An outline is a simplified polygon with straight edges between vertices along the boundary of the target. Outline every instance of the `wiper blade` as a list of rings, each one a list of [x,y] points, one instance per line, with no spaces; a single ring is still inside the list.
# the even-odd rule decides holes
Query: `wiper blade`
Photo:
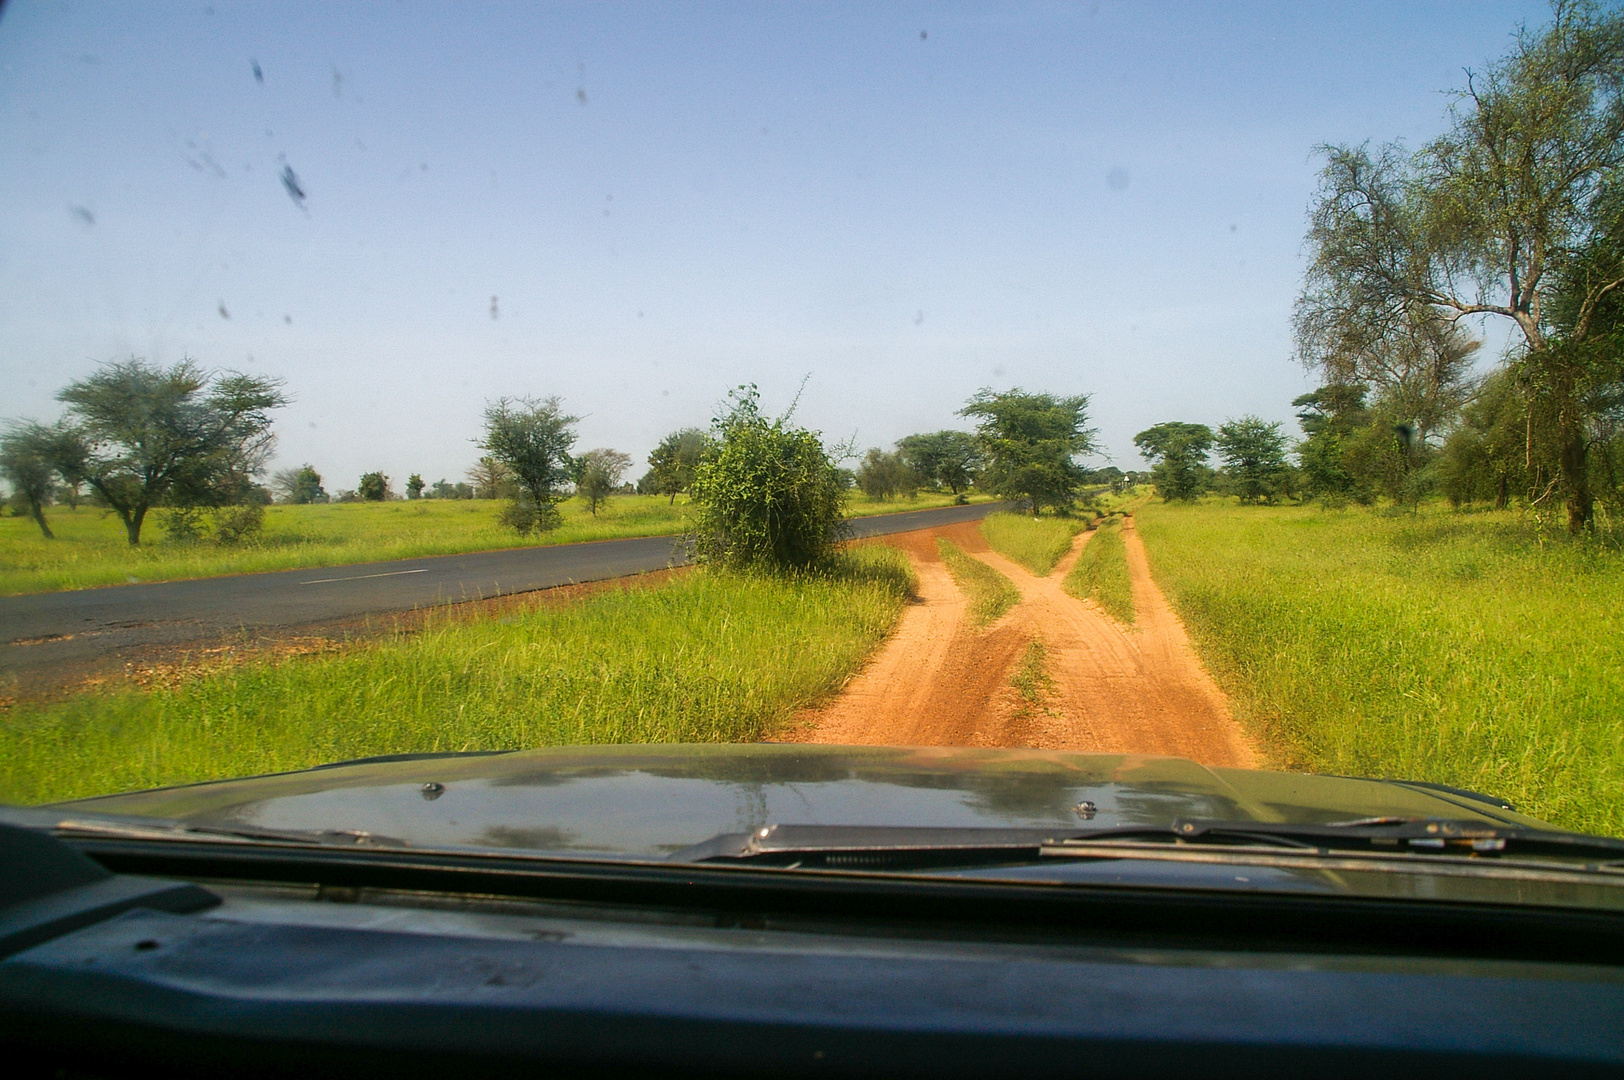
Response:
[[[98,818],[70,818],[57,821],[49,826],[53,833],[67,838],[80,837],[144,840],[171,840],[237,843],[287,843],[326,846],[410,847],[406,841],[361,830],[331,829],[327,830],[271,829],[252,826],[192,824],[164,820],[144,821]]]
[[[1309,856],[1355,852],[1398,858],[1412,855],[1489,857],[1512,854],[1600,860],[1595,869],[1624,871],[1624,840],[1457,820],[1376,817],[1321,824],[1179,819],[1166,826],[1121,826],[1097,828],[965,828],[774,825],[748,833],[724,834],[668,855],[670,861],[760,864],[799,868],[890,869],[1035,861],[1048,856],[1127,857],[1151,849],[1168,854],[1196,848]]]

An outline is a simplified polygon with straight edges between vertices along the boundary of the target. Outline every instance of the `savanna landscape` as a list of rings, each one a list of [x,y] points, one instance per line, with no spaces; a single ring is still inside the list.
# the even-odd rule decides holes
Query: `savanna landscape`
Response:
[[[62,385],[58,420],[12,420],[0,444],[12,515],[0,520],[0,613],[41,594],[646,537],[678,538],[694,561],[637,576],[434,607],[335,633],[317,626],[242,640],[201,636],[108,671],[66,672],[45,692],[0,684],[0,801],[37,803],[393,754],[499,750],[573,743],[758,741],[1035,747],[1106,754],[1182,756],[1206,765],[1407,779],[1487,792],[1566,829],[1624,834],[1624,182],[1618,58],[1595,44],[1624,33],[1624,15],[1579,5],[1530,32],[1457,102],[1441,136],[1424,147],[1325,145],[1305,243],[1308,261],[1293,317],[1294,356],[1313,387],[1290,402],[1298,430],[1257,415],[1162,420],[1132,438],[1143,469],[1106,464],[1092,395],[982,387],[944,425],[861,453],[764,406],[755,386],[736,387],[709,426],[671,431],[632,481],[632,457],[613,448],[578,449],[579,421],[557,397],[499,397],[468,423],[482,456],[457,483],[369,472],[339,491],[310,463],[273,471],[273,418],[290,400],[280,380],[131,358]],[[856,541],[848,523],[861,515],[968,506],[975,518]],[[1500,358],[1485,356],[1487,324],[1508,335]]]

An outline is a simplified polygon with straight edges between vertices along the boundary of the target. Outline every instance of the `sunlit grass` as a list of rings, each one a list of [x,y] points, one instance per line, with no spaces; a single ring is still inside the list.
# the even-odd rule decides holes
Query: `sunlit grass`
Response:
[[[972,620],[977,625],[985,625],[999,618],[1020,600],[1019,590],[1007,577],[982,561],[967,554],[959,547],[946,539],[937,538],[938,550],[957,586],[965,594]]]
[[[564,525],[548,533],[523,537],[496,522],[503,503],[495,500],[426,500],[267,507],[262,538],[236,547],[167,541],[160,511],[148,517],[140,548],[130,549],[119,519],[98,509],[54,507],[46,511],[57,540],[46,541],[30,518],[0,517],[0,595],[324,566],[630,537],[680,534],[691,527],[686,497],[616,495],[591,515],[581,499],[561,503]],[[854,493],[847,509],[855,517],[951,505],[951,496],[925,493],[913,500],[879,501]]]
[[[167,689],[85,694],[58,704],[17,707],[0,719],[0,801],[29,803],[282,770],[375,754],[503,749],[579,743],[730,742],[760,739],[802,706],[834,691],[890,630],[913,580],[905,556],[893,548],[871,544],[840,555],[823,571],[786,579],[696,571],[657,587],[626,586],[591,595],[572,607],[548,607],[478,624],[446,622],[328,655],[256,663],[180,681]]]
[[[1157,579],[1173,598],[1201,653],[1274,764],[1322,772],[1429,780],[1502,795],[1526,812],[1572,828],[1624,834],[1624,556],[1580,543],[1542,541],[1512,514],[1458,514],[1434,507],[1414,516],[1307,508],[1246,508],[1210,502],[1194,506],[1146,505],[1135,515]]]
[[[1100,526],[1084,546],[1077,561],[1062,583],[1063,590],[1076,598],[1091,600],[1113,619],[1125,625],[1132,625],[1137,618],[1121,532],[1121,520],[1113,518]]]
[[[1061,518],[1037,518],[1013,513],[994,513],[984,519],[980,530],[993,549],[1025,567],[1036,576],[1046,576],[1070,547],[1074,536],[1083,526],[1081,519]]]

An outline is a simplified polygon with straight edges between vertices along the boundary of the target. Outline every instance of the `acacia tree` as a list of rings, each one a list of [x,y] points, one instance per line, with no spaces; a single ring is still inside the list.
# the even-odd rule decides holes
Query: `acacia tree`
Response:
[[[211,376],[188,359],[166,369],[139,359],[105,364],[93,375],[69,384],[56,397],[69,405],[64,419],[55,426],[27,425],[27,431],[45,460],[69,482],[86,483],[123,522],[130,545],[138,546],[144,518],[154,506],[169,505],[184,509],[246,501],[252,494],[251,476],[262,467],[274,444],[269,413],[287,401],[277,380],[234,373]]]
[[[300,467],[279,470],[271,477],[271,486],[284,502],[297,505],[328,502],[329,498],[323,487],[323,478],[308,462]]]
[[[1134,435],[1134,442],[1142,457],[1153,465],[1152,482],[1166,501],[1187,501],[1197,499],[1210,485],[1213,470],[1207,465],[1207,457],[1214,443],[1213,433],[1206,425],[1181,422],[1164,422]]]
[[[1000,393],[984,387],[973,396],[959,414],[977,420],[977,439],[986,461],[983,480],[998,496],[1029,500],[1035,516],[1044,505],[1061,513],[1070,510],[1087,475],[1076,459],[1095,450],[1097,432],[1087,427],[1088,395],[1061,397],[1045,393],[1029,393],[1017,388]]]
[[[631,456],[609,448],[597,448],[586,452],[575,459],[577,469],[576,486],[577,494],[586,501],[590,512],[595,516],[597,510],[621,483],[624,473],[632,464]]]
[[[685,428],[667,435],[647,458],[651,472],[644,478],[643,485],[650,493],[668,494],[670,503],[674,504],[675,495],[689,490],[694,480],[695,471],[707,448],[708,440],[705,432],[697,428]]]
[[[1480,75],[1470,75],[1451,110],[1449,131],[1413,155],[1396,146],[1323,147],[1327,162],[1312,210],[1308,241],[1313,257],[1295,317],[1299,354],[1305,362],[1342,379],[1361,358],[1391,351],[1441,319],[1453,322],[1469,315],[1508,319],[1520,331],[1522,382],[1536,402],[1531,414],[1551,427],[1570,531],[1588,528],[1595,509],[1587,474],[1589,401],[1600,383],[1616,380],[1616,349],[1595,347],[1596,310],[1624,286],[1624,267],[1602,265],[1590,276],[1568,272],[1608,237],[1621,234],[1616,178],[1624,162],[1624,12],[1602,9],[1587,0],[1556,0],[1551,23],[1538,33],[1523,27],[1510,53]],[[1573,287],[1570,317],[1558,327],[1547,308],[1564,280]]]
[[[504,489],[512,483],[512,474],[508,467],[494,457],[488,455],[480,458],[477,464],[467,470],[466,476],[473,490],[473,497],[481,499],[496,499],[502,497]]]
[[[908,465],[900,453],[884,451],[878,448],[869,448],[856,471],[856,485],[867,495],[882,501],[901,495],[914,496],[920,477]]]
[[[48,461],[39,442],[25,426],[11,430],[0,438],[0,473],[12,488],[12,498],[25,505],[46,539],[55,539],[42,509],[51,498],[55,484],[55,470]]]
[[[948,489],[959,501],[963,501],[964,492],[974,483],[982,467],[982,454],[974,436],[962,431],[944,430],[932,433],[911,435],[899,441],[897,446],[904,462],[918,475],[928,481]]]
[[[506,468],[520,489],[504,520],[522,534],[534,529],[548,530],[557,526],[562,520],[556,504],[569,497],[564,490],[574,479],[575,471],[569,452],[577,437],[574,426],[581,418],[563,413],[559,397],[541,399],[504,397],[487,406],[485,413],[486,436],[477,444]]]
[[[1243,504],[1269,500],[1280,493],[1282,481],[1289,469],[1286,457],[1286,438],[1279,423],[1266,422],[1256,416],[1248,415],[1221,425],[1215,438],[1216,450],[1225,463],[1225,470]]]

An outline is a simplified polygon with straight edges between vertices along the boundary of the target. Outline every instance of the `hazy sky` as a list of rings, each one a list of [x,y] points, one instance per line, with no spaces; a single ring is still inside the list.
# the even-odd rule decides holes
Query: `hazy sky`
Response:
[[[580,449],[609,444],[642,459],[665,431],[707,423],[729,386],[754,381],[777,412],[809,375],[797,417],[830,440],[882,446],[910,432],[965,425],[953,413],[981,385],[1089,394],[1109,461],[1139,468],[1131,434],[1163,419],[1216,423],[1247,412],[1291,422],[1290,399],[1312,385],[1292,359],[1288,319],[1303,267],[1302,236],[1319,143],[1402,137],[1416,145],[1442,129],[1448,89],[1504,50],[1518,20],[1544,21],[1543,3],[913,4],[124,4],[11,0],[0,27],[0,417],[56,417],[55,390],[109,358],[181,359],[283,377],[296,401],[280,415],[278,465],[312,461],[335,491],[369,469],[457,480],[473,459],[483,403],[499,395],[559,395],[582,419]],[[306,196],[296,201],[281,179],[286,166]]]

